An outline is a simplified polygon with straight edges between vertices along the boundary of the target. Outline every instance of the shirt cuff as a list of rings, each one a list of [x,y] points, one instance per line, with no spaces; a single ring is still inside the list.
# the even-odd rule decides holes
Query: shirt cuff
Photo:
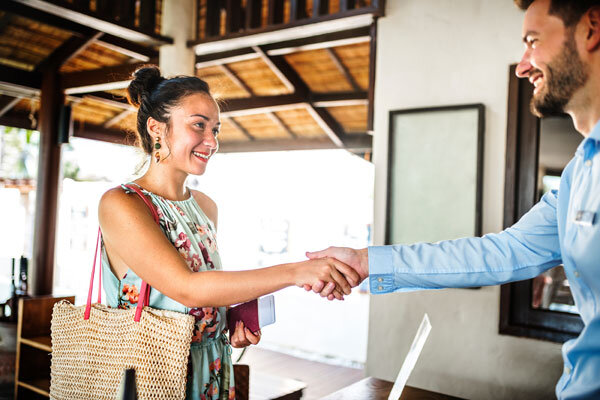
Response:
[[[371,294],[380,294],[393,292],[395,288],[394,270],[392,260],[392,255],[391,246],[374,246],[368,248],[369,276],[370,288]]]

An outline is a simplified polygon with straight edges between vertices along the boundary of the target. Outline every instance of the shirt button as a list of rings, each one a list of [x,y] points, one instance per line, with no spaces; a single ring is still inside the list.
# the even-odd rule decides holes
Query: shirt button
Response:
[[[585,160],[585,165],[589,167],[592,165],[592,160],[587,160],[586,162]]]
[[[574,276],[577,277],[581,276],[580,275],[578,271],[576,269],[574,272]]]
[[[382,282],[383,280],[383,278],[378,278],[378,282]]]
[[[383,290],[383,287],[382,286],[378,286],[378,290],[381,291]]]

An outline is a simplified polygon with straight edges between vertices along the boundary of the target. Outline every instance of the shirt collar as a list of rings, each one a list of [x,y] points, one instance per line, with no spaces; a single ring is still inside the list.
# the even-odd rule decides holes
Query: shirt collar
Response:
[[[600,121],[598,121],[592,130],[589,136],[583,140],[577,148],[576,155],[583,156],[585,161],[593,157],[596,153],[600,151]]]

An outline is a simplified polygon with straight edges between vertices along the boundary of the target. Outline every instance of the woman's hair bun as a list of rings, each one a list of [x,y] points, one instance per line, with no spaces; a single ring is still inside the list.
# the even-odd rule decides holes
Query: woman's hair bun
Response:
[[[135,71],[132,75],[134,79],[131,82],[127,89],[129,102],[136,107],[140,107],[141,104],[144,97],[149,97],[154,89],[163,81],[166,79],[161,76],[160,70],[155,64],[141,67]]]

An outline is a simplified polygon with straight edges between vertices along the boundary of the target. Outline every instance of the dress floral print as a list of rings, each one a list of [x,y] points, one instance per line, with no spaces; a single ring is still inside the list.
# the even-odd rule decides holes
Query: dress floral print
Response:
[[[156,308],[188,313],[196,319],[190,352],[186,399],[214,400],[235,399],[231,348],[227,340],[225,307],[208,307],[188,308],[151,288],[149,305]],[[221,263],[218,251],[214,226],[206,216],[192,197],[183,201],[171,201],[142,189],[143,193],[150,198],[156,208],[161,228],[191,270],[197,272],[221,270]],[[130,269],[120,280],[113,274],[104,247],[102,247],[104,286],[109,306],[123,308],[136,307],[142,280]],[[126,193],[135,193],[124,186]]]

